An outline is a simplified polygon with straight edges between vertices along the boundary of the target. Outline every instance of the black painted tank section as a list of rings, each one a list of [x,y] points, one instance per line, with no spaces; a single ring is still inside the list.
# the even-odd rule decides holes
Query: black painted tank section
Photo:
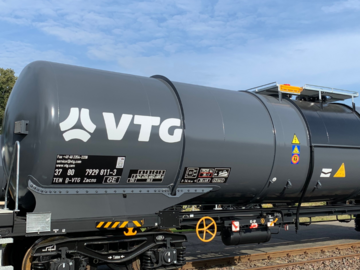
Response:
[[[343,104],[332,103],[330,104],[323,104],[300,101],[294,101],[301,110],[308,124],[310,131],[313,148],[313,171],[305,197],[305,201],[320,201],[324,200],[333,201],[344,201],[359,195],[360,190],[358,182],[360,155],[360,119],[358,113],[353,111],[351,108]],[[346,168],[344,176],[340,176],[336,175],[342,165]],[[327,171],[327,175],[323,173]]]
[[[302,101],[294,101],[302,111],[304,116],[305,117],[310,129],[312,144],[352,146],[360,146],[360,120],[356,113],[350,108],[341,104],[332,103],[330,104],[323,104],[323,109],[319,103],[314,103]]]

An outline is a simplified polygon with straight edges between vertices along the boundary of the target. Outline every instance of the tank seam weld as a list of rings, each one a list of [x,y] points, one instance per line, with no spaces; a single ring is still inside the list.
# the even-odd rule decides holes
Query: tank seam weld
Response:
[[[174,85],[169,79],[164,76],[160,75],[155,75],[150,77],[153,78],[163,82],[167,84],[173,91],[174,92],[178,102],[182,119],[183,132],[182,137],[183,141],[182,150],[179,167],[178,170],[177,175],[176,173],[174,184],[171,193],[172,197],[176,195],[177,188],[179,184],[180,180],[181,169],[183,166],[184,159],[185,153],[186,138],[185,133],[186,128],[185,123],[185,116],[183,107],[181,99],[179,93]]]
[[[274,141],[274,156],[270,173],[268,177],[268,179],[269,181],[273,172],[275,163],[276,161],[277,140],[276,139],[276,130],[274,122],[271,114],[268,108],[261,98],[254,93],[247,91],[242,91],[249,94],[253,96],[258,100],[259,100],[261,104],[263,104],[264,107],[268,113],[270,119],[273,127]],[[267,181],[265,185],[258,195],[256,197],[260,196],[261,199],[261,193],[262,195],[265,189],[269,182]],[[255,199],[253,199],[248,203],[250,203]]]

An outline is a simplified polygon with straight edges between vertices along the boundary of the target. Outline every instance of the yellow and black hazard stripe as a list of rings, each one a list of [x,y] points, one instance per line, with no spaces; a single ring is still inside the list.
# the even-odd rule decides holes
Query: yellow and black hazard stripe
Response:
[[[144,224],[144,220],[136,221],[138,220],[134,220],[130,221],[102,221],[96,222],[96,228],[99,229],[113,229],[132,228],[140,228]]]

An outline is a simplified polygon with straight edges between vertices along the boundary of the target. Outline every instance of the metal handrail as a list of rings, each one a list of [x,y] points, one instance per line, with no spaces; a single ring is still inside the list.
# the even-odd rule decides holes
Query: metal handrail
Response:
[[[359,94],[358,92],[341,89],[329,87],[315,85],[307,84],[302,88],[313,90],[320,91],[326,91],[324,92],[339,94],[352,96],[357,97],[359,96]]]
[[[19,178],[20,158],[20,142],[18,141],[16,141],[14,145],[14,148],[16,148],[16,152],[13,152],[12,158],[7,181],[6,183],[5,200],[5,204],[4,209],[7,210],[8,210],[8,206],[7,208],[8,202],[8,193],[10,182],[11,175],[13,166],[14,165],[15,155],[16,153],[16,191],[15,210],[13,211],[18,212],[19,212],[18,204],[19,198]]]
[[[255,87],[244,90],[245,91],[249,91],[254,89],[258,90],[257,89],[261,88],[265,88],[265,86],[269,87],[270,85],[274,85],[274,86],[276,85],[277,87],[277,82],[272,82],[270,83],[269,83]]]

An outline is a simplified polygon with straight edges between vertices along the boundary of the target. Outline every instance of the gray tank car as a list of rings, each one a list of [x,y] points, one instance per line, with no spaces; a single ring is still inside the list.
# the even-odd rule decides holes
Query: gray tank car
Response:
[[[358,180],[360,157],[360,117],[354,109],[343,104],[328,102],[357,97],[355,93],[307,85],[301,88],[287,85],[270,84],[248,91],[234,91],[174,82],[158,74],[148,78],[48,62],[38,61],[27,65],[20,75],[7,104],[1,139],[3,164],[10,196],[15,204],[15,215],[26,216],[24,233],[18,232],[14,236],[86,232],[88,238],[92,232],[108,237],[107,229],[114,229],[122,235],[135,237],[140,228],[161,228],[195,226],[203,217],[222,216],[215,222],[223,231],[224,244],[234,244],[271,239],[268,227],[298,222],[300,210],[293,205],[304,202],[326,201],[332,204],[345,202],[351,199],[357,201],[360,190]],[[32,257],[32,264],[53,267],[72,260],[76,264],[91,264],[89,258],[105,263],[122,263],[134,260],[140,253],[136,250],[129,256],[107,252],[103,257],[78,250],[85,257],[79,262],[59,248],[72,246],[70,242],[62,240],[55,243],[59,256],[43,263]],[[171,244],[160,243],[164,249],[163,253],[147,249],[143,252],[154,252],[156,260],[145,264],[144,269],[153,269],[157,265],[181,266],[183,262],[182,247],[178,245],[187,238],[173,235]],[[286,204],[286,210],[276,208],[267,213],[251,208],[264,203]],[[246,233],[246,239],[231,228],[233,220],[248,231],[256,230],[256,238]],[[185,215],[179,210],[182,205],[201,205],[204,211]],[[38,250],[43,256],[49,241],[32,248],[32,254]],[[176,250],[178,257],[166,258],[168,250]],[[214,205],[222,205],[221,212],[212,210]],[[327,212],[322,210],[303,214],[311,215]],[[89,245],[89,239],[78,239],[77,244],[85,242]],[[11,165],[15,155],[20,162]],[[284,211],[289,212],[289,220],[285,220]],[[247,223],[242,223],[244,210]],[[143,237],[156,237],[156,233]],[[15,167],[20,171],[16,178]],[[116,241],[109,236],[106,241]],[[145,241],[150,246],[154,240]]]
[[[307,193],[304,201],[348,199],[360,191],[357,181],[360,152],[351,148],[360,146],[360,121],[357,113],[341,104],[327,104],[322,108],[317,104],[300,101],[285,100],[279,101],[276,97],[244,92],[238,92],[173,82],[169,83],[161,77],[148,78],[45,62],[34,62],[26,67],[20,76],[8,103],[3,128],[4,163],[8,172],[15,141],[21,141],[19,205],[25,210],[38,212],[51,211],[54,218],[68,218],[77,217],[79,211],[88,216],[120,215],[135,212],[140,214],[153,213],[170,206],[184,202],[188,204],[238,204],[298,201],[310,169],[314,170],[310,185],[316,186],[323,168],[339,169],[342,163],[346,164],[346,181],[342,181],[339,190],[339,177],[326,179],[321,188]],[[291,163],[293,135],[297,136],[301,160],[296,164]],[[21,121],[25,126],[26,133],[14,133],[15,123]],[[316,145],[313,162],[315,166],[311,168],[310,145]],[[166,190],[166,195],[147,192],[147,188]],[[122,189],[133,194],[126,198],[118,194]],[[10,194],[14,194],[15,184],[12,178]],[[98,194],[89,194],[96,189]]]

